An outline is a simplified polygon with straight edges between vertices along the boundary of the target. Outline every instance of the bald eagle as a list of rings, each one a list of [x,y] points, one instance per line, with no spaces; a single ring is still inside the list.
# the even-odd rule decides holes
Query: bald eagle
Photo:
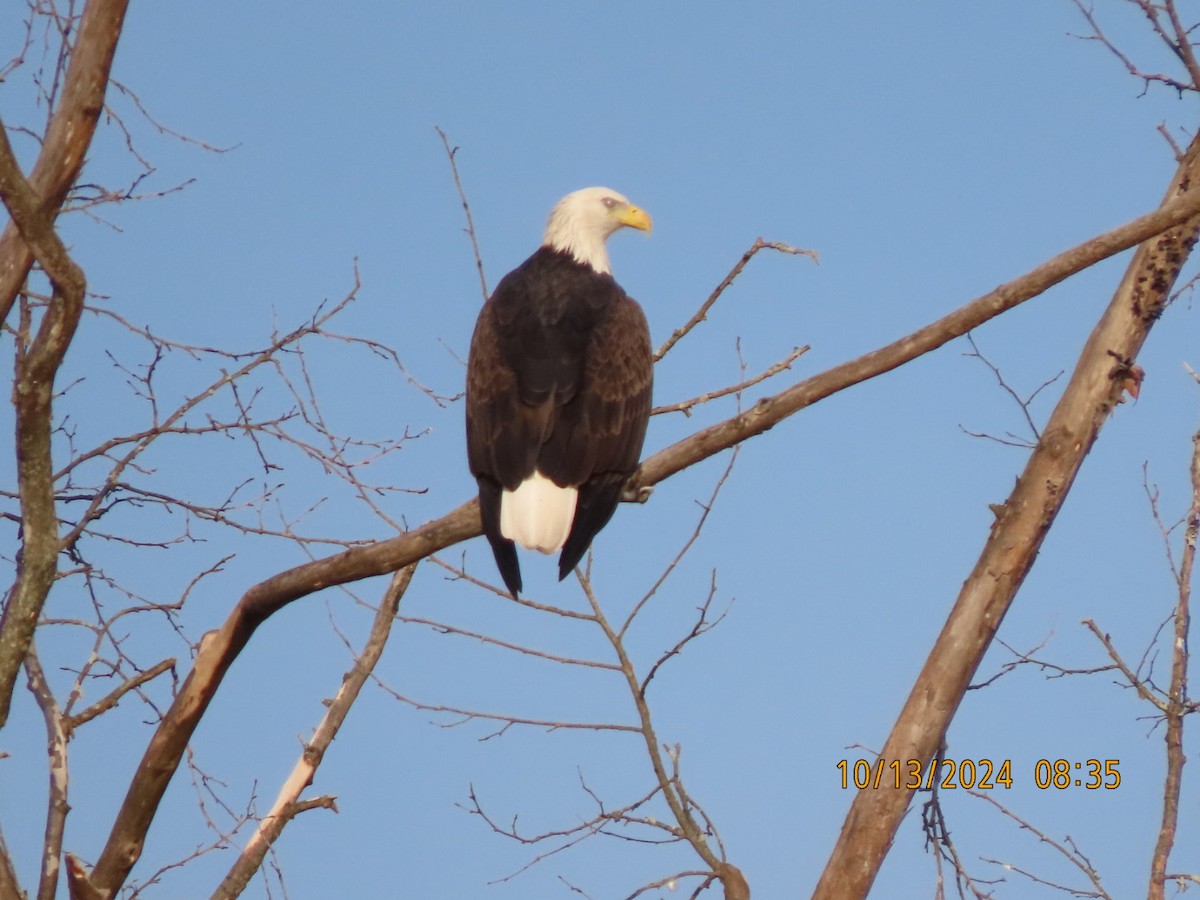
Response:
[[[596,536],[613,515],[625,482],[637,467],[649,418],[652,383],[652,353],[646,317],[639,305],[624,292],[611,275],[605,240],[624,225],[649,232],[650,216],[614,190],[596,187],[572,192],[553,206],[540,249],[502,279],[480,312],[471,341],[466,390],[466,430],[469,468],[478,482],[482,524],[504,583],[515,598],[523,587],[515,544],[549,554],[559,552],[559,580],[574,569]]]

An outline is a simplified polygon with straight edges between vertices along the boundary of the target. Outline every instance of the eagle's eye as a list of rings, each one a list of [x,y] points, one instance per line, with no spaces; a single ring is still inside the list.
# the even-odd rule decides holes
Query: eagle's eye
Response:
[[[603,205],[608,209],[612,209],[617,205],[617,201],[611,197],[604,197],[602,200]]]

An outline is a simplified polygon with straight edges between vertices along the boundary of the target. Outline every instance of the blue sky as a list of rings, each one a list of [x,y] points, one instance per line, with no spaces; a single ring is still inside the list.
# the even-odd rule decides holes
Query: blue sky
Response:
[[[619,189],[654,215],[654,234],[619,233],[610,244],[616,278],[644,305],[657,344],[687,318],[757,236],[818,251],[821,263],[761,253],[709,316],[657,369],[656,403],[673,402],[738,380],[739,354],[753,373],[808,343],[793,371],[748,393],[744,403],[910,332],[1070,246],[1155,207],[1175,166],[1159,124],[1177,134],[1194,123],[1194,99],[1142,89],[1100,45],[1071,37],[1087,27],[1068,0],[1014,3],[694,4],[139,4],[132,7],[114,73],[165,126],[226,151],[218,154],[152,131],[122,97],[112,99],[156,170],[142,188],[159,191],[195,177],[183,192],[101,211],[119,230],[74,214],[62,226],[102,305],[179,342],[252,349],[350,291],[357,265],[362,289],[336,329],[390,344],[414,378],[446,397],[457,394],[480,291],[451,172],[435,126],[455,145],[490,285],[536,248],[549,206],[569,190],[598,183]],[[683,776],[760,897],[806,896],[815,884],[850,801],[835,766],[882,744],[1006,494],[1026,454],[964,433],[1022,431],[1021,414],[960,340],[900,370],[825,400],[746,444],[701,537],[631,640],[643,667],[680,639],[715,575],[723,622],[664,669],[651,690],[661,740],[683,745]],[[495,885],[538,853],[497,836],[461,809],[471,785],[498,820],[547,831],[592,814],[580,777],[614,806],[647,792],[651,773],[631,737],[516,729],[493,741],[475,724],[451,729],[369,687],[309,790],[338,796],[339,815],[313,810],[290,825],[276,851],[289,896],[551,897],[620,895],[693,863],[684,850],[595,839]],[[1145,392],[1113,414],[999,636],[1064,666],[1101,666],[1104,653],[1079,622],[1089,616],[1136,662],[1171,609],[1173,587],[1142,485],[1144,464],[1171,521],[1185,510],[1190,433],[1198,426],[1193,312],[1187,298],[1170,307],[1145,348]],[[1113,897],[1142,891],[1158,819],[1163,750],[1148,710],[1106,676],[1050,680],[1027,668],[967,697],[947,737],[952,759],[1012,759],[1015,787],[994,796],[1057,841],[1069,834],[1097,867]],[[330,622],[360,642],[384,585],[374,581],[302,600],[267,623],[237,663],[195,739],[196,759],[232,807],[268,806],[351,660]],[[465,467],[460,401],[439,407],[382,360],[333,344],[308,359],[332,424],[362,439],[422,434],[369,470],[375,481],[426,491],[381,500],[390,517],[415,525],[454,508],[475,490]],[[390,687],[424,702],[582,720],[630,720],[629,701],[616,682],[403,625],[377,671]],[[304,526],[350,540],[388,537],[391,527],[301,458],[266,476],[242,444],[165,444],[149,459],[153,483],[213,501],[239,481],[280,483],[278,513],[292,518],[328,496]],[[191,639],[219,624],[245,588],[305,558],[290,542],[237,541],[208,533],[206,543],[146,554],[96,544],[107,568],[143,596],[167,603],[225,552],[239,554],[195,590],[183,618]],[[728,459],[722,455],[660,485],[646,507],[623,508],[595,545],[594,578],[605,610],[626,611],[684,544]],[[1125,258],[1097,266],[976,332],[978,346],[1024,394],[1070,366],[1121,274]],[[74,742],[69,849],[93,859],[149,733],[141,710],[123,709],[84,728]],[[424,563],[403,611],[560,652],[602,654],[596,635],[509,605]],[[983,856],[1081,886],[1077,873],[984,803],[962,793],[942,796],[951,829],[971,873],[995,880],[996,897],[1038,897],[1037,889]],[[86,444],[145,422],[105,351],[137,364],[146,354],[111,324],[87,319],[67,375],[85,379],[62,402]],[[0,744],[0,824],[26,879],[36,863],[43,772],[38,714],[25,693]],[[208,840],[187,772],[180,772],[136,875],[143,877]],[[919,798],[900,832],[872,896],[932,896],[936,869],[919,833]],[[1117,791],[1038,791],[1032,784],[1036,759],[1120,759],[1124,782]],[[1129,9],[1106,0],[1096,10],[1124,49],[1155,71],[1173,65]],[[234,857],[226,850],[169,873],[149,896],[206,896]],[[734,411],[727,401],[651,422],[648,454]],[[118,186],[134,171],[119,132],[99,137],[83,180]],[[216,364],[172,356],[160,377],[164,401],[208,384]],[[531,597],[578,607],[579,587],[554,581],[551,562],[522,560]],[[130,623],[130,640],[149,662],[189,650],[169,628]],[[0,113],[9,125],[38,121],[23,80],[0,84]],[[72,665],[85,641],[66,628],[44,638],[47,666]],[[494,578],[491,556],[481,540],[443,554],[478,577]],[[1198,820],[1188,803],[1173,871],[1191,871]],[[143,515],[121,525],[174,535],[179,522]],[[80,596],[59,593],[54,614],[77,615]],[[1039,423],[1053,406],[1057,384],[1033,405]],[[990,675],[1011,657],[996,647],[982,668]],[[264,405],[289,402],[266,388]]]

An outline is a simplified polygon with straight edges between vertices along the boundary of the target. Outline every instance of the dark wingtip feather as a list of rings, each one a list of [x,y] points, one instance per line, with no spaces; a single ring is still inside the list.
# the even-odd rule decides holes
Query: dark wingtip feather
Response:
[[[559,563],[559,581],[563,580],[579,563],[586,552],[599,529],[584,528],[580,527],[580,518],[577,510],[576,519],[571,532],[560,554]]]
[[[571,531],[560,554],[559,565],[559,581],[563,580],[578,565],[597,534],[604,528],[615,512],[626,477],[620,474],[610,473],[596,478],[580,487],[575,516]]]
[[[499,519],[501,492],[500,485],[487,478],[478,478],[480,507],[482,528],[492,550],[498,568],[505,584],[515,600],[523,587],[515,543],[503,537],[500,532]]]
[[[560,556],[558,580],[561,582],[566,576],[572,572],[582,556],[582,551],[577,554],[573,554],[573,558],[568,558],[565,549]]]
[[[493,553],[499,570],[506,586],[516,600],[523,586],[515,544],[508,540],[501,539],[492,543]]]

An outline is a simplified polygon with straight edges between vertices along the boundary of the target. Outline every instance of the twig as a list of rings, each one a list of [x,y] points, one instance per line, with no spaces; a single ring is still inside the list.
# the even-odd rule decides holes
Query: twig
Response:
[[[403,694],[376,679],[380,687],[398,701],[422,711],[454,716],[453,721],[438,723],[441,728],[456,728],[474,721],[480,721],[500,723],[500,728],[483,736],[480,740],[487,741],[503,735],[512,727],[523,726],[539,728],[549,732],[564,730],[569,731],[609,731],[637,733],[640,729],[635,725],[601,722],[577,722],[554,719],[543,719],[471,709],[449,705],[425,703]]]
[[[1164,713],[1168,710],[1166,701],[1156,696],[1149,682],[1135,674],[1124,660],[1108,634],[1102,632],[1092,618],[1084,618],[1081,623],[1089,629],[1105,649],[1117,668],[1142,699],[1156,707],[1159,711]]]
[[[471,210],[461,181],[456,159],[458,147],[451,147],[444,131],[440,127],[434,126],[442,142],[450,164],[454,181],[463,209],[466,221],[466,230],[471,242],[473,254],[481,288],[482,297],[485,303],[489,296],[489,292],[482,259],[473,222]]]
[[[145,671],[126,681],[106,696],[79,713],[65,718],[64,725],[65,732],[70,735],[81,725],[116,706],[127,693],[140,687],[166,671],[173,670],[176,662],[173,657],[161,661]]]
[[[1175,15],[1171,16],[1174,26],[1174,35],[1168,34],[1159,18],[1160,11],[1169,7],[1174,14],[1174,0],[1166,0],[1165,5],[1147,0],[1132,0],[1142,11],[1150,23],[1152,30],[1159,38],[1184,64],[1190,80],[1186,81],[1163,73],[1146,73],[1126,54],[1111,41],[1100,27],[1091,9],[1080,0],[1071,0],[1092,29],[1092,33],[1082,39],[1098,41],[1118,59],[1130,75],[1143,81],[1143,95],[1152,83],[1160,83],[1173,89],[1181,94],[1187,91],[1200,89],[1200,70],[1191,49],[1190,37]]]
[[[938,881],[937,893],[943,897],[941,865],[943,859],[949,862],[953,869],[956,883],[961,897],[963,883],[977,900],[988,900],[992,896],[984,892],[978,884],[993,884],[1003,880],[990,881],[973,877],[967,871],[965,865],[951,836],[940,800],[940,781],[934,780],[930,799],[924,803],[921,817],[927,851],[932,847]],[[940,766],[943,757],[940,754],[935,763]]]
[[[1093,675],[1119,668],[1116,664],[1082,668],[1068,668],[1046,660],[1037,658],[1032,654],[1045,647],[1049,639],[1043,641],[1027,652],[1020,652],[998,637],[995,641],[1014,656],[1014,660],[1004,663],[996,673],[983,681],[974,683],[968,686],[968,690],[976,690],[983,689],[1021,666],[1031,665],[1046,673],[1046,680],[1078,675]]]
[[[695,878],[701,881],[692,895],[694,897],[701,891],[708,887],[717,878],[714,873],[705,871],[685,870],[646,884],[627,896],[624,900],[633,900],[649,892],[663,888],[673,892],[678,886],[678,881]]]
[[[509,874],[494,879],[489,883],[496,884],[510,881],[537,865],[600,834],[608,834],[605,829],[612,825],[633,823],[648,825],[666,833],[666,837],[651,843],[674,843],[684,838],[664,822],[652,822],[644,817],[632,817],[631,814],[650,802],[661,791],[657,786],[648,794],[621,808],[610,810],[606,809],[593,792],[584,783],[584,790],[598,804],[599,812],[585,821],[568,827],[534,834],[523,834],[518,829],[515,815],[510,825],[502,825],[486,812],[472,783],[469,788],[470,806],[458,805],[471,814],[480,817],[494,833],[528,846],[554,841],[554,846],[540,853]]]
[[[966,338],[972,349],[966,356],[977,359],[991,371],[1001,389],[1010,396],[1020,409],[1032,436],[1033,441],[1009,435],[1019,446],[1029,449],[1036,446],[1036,442],[1041,439],[1041,434],[1034,421],[1030,412],[1031,404],[1043,390],[1053,384],[1065,373],[1061,370],[1051,378],[1046,380],[1026,397],[1021,397],[1007,381],[997,366],[981,353],[972,334],[968,333]],[[971,436],[986,437],[1003,444],[1013,445],[1013,441],[1009,441],[989,435],[969,431],[960,425],[961,429]]]
[[[1068,861],[1090,881],[1093,887],[1092,891],[1081,891],[1043,880],[1034,875],[1015,866],[985,857],[985,861],[1022,875],[1037,883],[1049,885],[1078,896],[1112,899],[1104,888],[1099,874],[1068,837],[1069,847],[1053,839],[986,793],[969,788],[966,793],[990,804],[1024,830],[1035,836],[1040,842],[1049,846]]]
[[[56,897],[67,814],[70,809],[68,798],[69,781],[67,744],[68,736],[60,710],[48,683],[37,655],[36,645],[31,645],[24,663],[30,692],[34,695],[43,715],[47,736],[49,776],[48,804],[42,852],[41,874],[39,879],[38,900],[52,900]]]
[[[675,657],[693,640],[717,626],[724,618],[727,613],[723,613],[711,621],[706,618],[716,591],[716,573],[714,569],[711,578],[709,590],[703,603],[698,609],[698,615],[691,630],[671,648],[665,652],[653,663],[642,682],[640,692],[644,696],[648,686],[662,666]]]
[[[604,669],[615,671],[620,669],[616,664],[597,660],[564,656],[540,650],[536,648],[507,641],[488,635],[441,622],[421,618],[397,617],[402,623],[426,626],[442,634],[465,637],[482,643],[536,658],[565,665]]]
[[[690,416],[693,407],[722,397],[741,392],[784,371],[791,369],[791,364],[810,349],[809,345],[793,348],[789,355],[754,377],[731,386],[703,394],[688,400],[653,408],[650,415],[656,415],[673,412],[682,412]]]
[[[760,250],[769,249],[792,255],[805,255],[819,263],[819,258],[815,251],[800,249],[780,242],[768,242],[759,237],[742,256],[721,282],[701,305],[695,314],[682,326],[676,329],[672,334],[656,352],[653,361],[658,362],[685,336],[699,324],[705,320],[710,309],[725,291],[741,273],[749,262]]]
[[[633,607],[622,623],[617,635],[623,640],[638,615],[659,591],[697,541],[711,513],[717,499],[730,476],[740,454],[740,446],[735,446],[729,456],[728,462],[714,486],[706,503],[696,502],[702,510],[690,535],[676,554],[659,575],[654,582]],[[715,587],[715,572],[712,579]]]
[[[693,804],[684,791],[676,767],[673,775],[668,773],[653,723],[651,712],[643,693],[636,671],[620,636],[609,624],[592,590],[590,581],[577,571],[577,576],[600,627],[604,633],[619,661],[641,724],[640,729],[655,776],[664,798],[684,837],[696,853],[721,881],[725,889],[726,900],[749,900],[750,894],[748,885],[740,870],[715,854],[707,842],[705,832],[699,825],[692,814]],[[677,767],[679,752],[677,747],[672,755],[673,765]]]
[[[1191,499],[1177,580],[1178,590],[1174,616],[1174,633],[1171,678],[1164,710],[1166,725],[1165,733],[1166,771],[1163,787],[1163,804],[1160,829],[1151,861],[1148,897],[1152,900],[1163,900],[1167,881],[1167,866],[1175,841],[1179,815],[1179,805],[1185,759],[1183,740],[1184,718],[1190,710],[1187,693],[1187,673],[1190,657],[1188,642],[1190,627],[1190,589],[1196,554],[1197,536],[1200,531],[1200,430],[1193,435],[1193,452],[1190,465]]]
[[[117,79],[111,79],[110,86],[115,89],[130,100],[143,118],[160,134],[175,138],[184,143],[192,145],[209,152],[217,154],[224,154],[236,149],[241,145],[235,145],[227,147],[220,147],[192,137],[177,131],[163,124],[149,112],[137,94]]]

